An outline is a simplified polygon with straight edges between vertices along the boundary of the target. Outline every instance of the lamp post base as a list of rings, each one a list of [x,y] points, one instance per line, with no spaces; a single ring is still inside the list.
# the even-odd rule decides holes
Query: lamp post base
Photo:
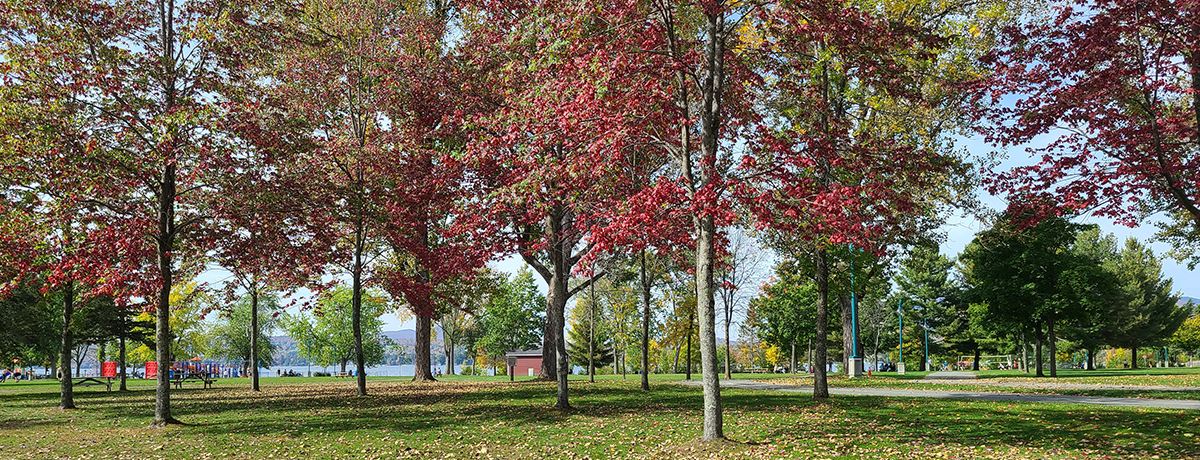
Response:
[[[863,376],[864,372],[863,359],[861,358],[849,358],[849,364],[847,370],[847,374],[849,378],[859,378]]]
[[[897,364],[896,362],[896,367],[898,375],[905,375],[905,363],[903,362],[898,362]]]

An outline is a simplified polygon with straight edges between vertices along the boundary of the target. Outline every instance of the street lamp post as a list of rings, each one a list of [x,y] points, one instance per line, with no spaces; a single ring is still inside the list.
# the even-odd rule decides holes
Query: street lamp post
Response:
[[[859,339],[855,290],[854,287],[855,278],[854,265],[854,249],[851,245],[850,265],[851,295],[851,329],[852,355],[848,361],[847,372],[848,377],[853,378],[863,377],[863,360],[859,348]]]

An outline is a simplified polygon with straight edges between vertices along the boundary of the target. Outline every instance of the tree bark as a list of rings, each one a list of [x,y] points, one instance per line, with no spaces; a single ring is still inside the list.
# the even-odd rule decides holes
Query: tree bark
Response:
[[[119,391],[128,391],[126,383],[127,378],[126,365],[126,341],[125,332],[124,330],[119,338],[119,356],[118,360],[119,364],[119,375],[120,379],[119,386]]]
[[[352,330],[354,341],[354,358],[356,369],[357,396],[367,396],[365,369],[365,357],[363,348],[362,319],[362,273],[364,268],[365,234],[364,224],[360,216],[356,225],[354,269],[352,276]]]
[[[644,391],[649,391],[649,352],[648,348],[649,344],[651,307],[651,284],[647,274],[646,259],[645,249],[640,250],[640,272],[643,301],[643,312],[641,338],[642,343],[641,358],[641,389]]]
[[[251,314],[250,343],[251,391],[260,391],[259,384],[259,353],[258,334],[259,328],[257,315],[258,311],[259,292],[256,284],[251,282],[250,296],[251,294]]]
[[[697,306],[699,317],[699,327],[702,377],[704,398],[704,412],[702,440],[709,441],[723,439],[723,421],[719,382],[719,371],[715,335],[715,315],[713,275],[714,255],[714,244],[716,232],[714,218],[710,215],[699,217],[696,264]],[[690,379],[690,355],[688,370]]]
[[[1136,344],[1130,348],[1130,364],[1131,362],[1130,369],[1137,369],[1138,367],[1137,345]]]
[[[432,363],[430,348],[432,340],[432,318],[418,313],[416,315],[416,326],[414,358],[415,367],[413,381],[436,381],[431,369]]]
[[[686,380],[691,380],[692,368],[691,355],[692,357],[692,338],[691,334],[693,325],[695,320],[693,316],[693,313],[689,312],[687,335],[687,351],[684,357],[685,365]]]
[[[170,329],[170,297],[173,281],[173,254],[175,238],[175,222],[174,203],[176,194],[176,166],[169,162],[162,170],[157,197],[158,203],[158,226],[156,240],[157,261],[161,279],[156,306],[156,356],[158,368],[156,383],[156,396],[155,415],[151,426],[162,426],[179,423],[172,416],[170,408],[170,371],[171,361],[170,348],[172,341],[172,335]],[[165,2],[159,1],[159,8],[162,15]]]
[[[1048,323],[1048,334],[1050,366],[1050,377],[1057,377],[1057,360],[1056,353],[1057,349],[1056,342],[1056,336],[1054,327],[1056,322],[1052,318]]]
[[[839,296],[838,300],[841,311],[842,337],[843,351],[842,361],[844,366],[843,369],[848,371],[850,368],[850,361],[854,354],[853,317],[852,319],[850,298],[847,296]]]
[[[1086,349],[1087,356],[1086,363],[1086,370],[1090,371],[1095,369],[1094,368],[1095,355],[1093,349]]]
[[[76,409],[73,398],[73,382],[71,370],[72,351],[74,346],[73,339],[73,332],[71,326],[73,314],[75,293],[73,281],[68,281],[63,287],[63,323],[60,356],[61,379],[60,384],[60,409]]]
[[[1035,368],[1036,370],[1035,377],[1045,377],[1043,370],[1043,359],[1042,350],[1043,342],[1041,326],[1039,323],[1035,329]]]
[[[815,341],[816,349],[814,355],[814,391],[813,395],[814,399],[825,399],[829,398],[827,374],[828,322],[828,303],[829,293],[828,286],[829,276],[825,249],[819,247],[815,254],[816,274],[815,278],[818,294],[817,304],[816,333]]]
[[[446,331],[445,327],[443,327],[443,335],[444,349],[446,357],[446,370],[445,375],[451,375],[455,374],[454,367],[455,360],[454,359],[455,352],[454,348],[455,346],[452,338]]]
[[[588,366],[589,382],[594,383],[595,379],[595,361],[594,363],[595,351],[594,345],[595,337],[595,307],[596,303],[595,290],[595,284],[593,283],[590,288],[591,290],[591,297],[589,307],[589,321]]]
[[[981,356],[981,352],[980,348],[977,344],[974,349],[974,353],[973,370],[978,372],[979,368],[979,364]]]
[[[730,332],[731,321],[729,308],[726,309],[727,315],[724,324],[725,358],[725,379],[731,379],[731,363]],[[794,342],[793,344],[793,365],[794,363]]]

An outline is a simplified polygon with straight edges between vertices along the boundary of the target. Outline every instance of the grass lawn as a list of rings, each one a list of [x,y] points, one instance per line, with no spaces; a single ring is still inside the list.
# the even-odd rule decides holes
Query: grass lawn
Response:
[[[146,428],[153,416],[154,394],[150,381],[133,381],[130,393],[108,393],[93,386],[76,392],[77,411],[56,410],[58,394],[53,382],[0,383],[0,450],[6,458],[204,459],[209,458],[496,458],[848,458],[1153,458],[1200,458],[1200,413],[1195,411],[841,396],[820,404],[801,394],[724,390],[725,430],[730,442],[697,444],[701,414],[701,390],[673,384],[677,376],[655,376],[650,393],[639,391],[636,376],[598,376],[598,382],[572,381],[572,411],[553,410],[554,385],[546,382],[507,382],[494,378],[448,377],[440,383],[414,384],[397,377],[369,379],[369,397],[356,397],[352,380],[323,378],[263,378],[263,392],[250,392],[246,379],[223,379],[211,391],[193,387],[173,392],[172,412],[187,424],[158,430]]]

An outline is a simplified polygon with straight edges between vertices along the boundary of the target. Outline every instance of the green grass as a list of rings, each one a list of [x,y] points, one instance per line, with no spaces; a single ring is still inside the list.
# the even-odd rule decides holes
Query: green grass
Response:
[[[850,379],[840,375],[830,375],[830,385],[836,387],[890,388],[917,390],[936,390],[1041,394],[1143,398],[1200,400],[1200,368],[1153,368],[1155,369],[1086,371],[1078,370],[1060,370],[1057,378],[1046,377],[1038,378],[1020,371],[1002,370],[976,372],[980,384],[974,384],[969,380],[961,380],[954,383],[931,383],[921,380],[930,372],[908,372],[902,376],[893,372],[875,373],[868,378]],[[1056,384],[1083,384],[1170,387],[1177,388],[1080,389],[1076,388],[1055,388]],[[812,385],[811,378],[774,378],[773,383],[800,385]],[[1026,384],[1034,387],[998,386],[985,384],[989,382]]]
[[[251,392],[245,379],[223,379],[211,390],[190,387],[173,392],[172,411],[185,425],[149,430],[154,404],[152,381],[133,381],[130,393],[108,393],[97,387],[84,388],[76,394],[77,411],[56,410],[58,395],[54,382],[0,383],[0,450],[8,458],[185,458],[497,458],[1036,458],[1123,457],[1200,458],[1200,426],[1200,412],[1039,404],[839,396],[824,403],[791,393],[724,390],[726,443],[697,444],[701,415],[701,390],[665,382],[680,376],[655,376],[650,393],[639,391],[636,376],[598,376],[599,382],[571,381],[572,411],[553,410],[554,385],[543,382],[478,381],[477,377],[447,376],[442,383],[414,384],[395,377],[369,379],[369,396],[356,397],[352,379],[263,378],[263,392]]]

